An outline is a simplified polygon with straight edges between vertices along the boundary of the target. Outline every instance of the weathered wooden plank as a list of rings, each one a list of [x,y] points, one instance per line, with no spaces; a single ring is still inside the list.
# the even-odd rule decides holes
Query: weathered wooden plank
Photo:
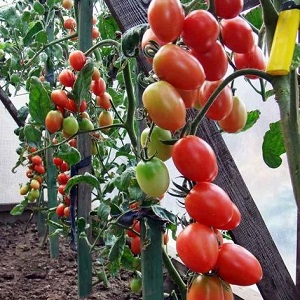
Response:
[[[243,246],[253,253],[258,258],[262,265],[264,270],[264,279],[257,285],[264,299],[269,300],[294,300],[298,299],[295,285],[285,265],[254,201],[224,141],[215,124],[205,118],[196,134],[208,141],[218,156],[219,170],[219,174],[216,183],[226,190],[233,201],[241,211],[243,220],[238,228],[232,231],[232,236],[235,242]],[[105,0],[113,15],[118,22],[121,30],[124,31],[138,24],[145,23],[147,14],[146,13],[147,6],[150,1],[142,1],[126,0],[121,2],[116,0]],[[250,8],[259,1],[245,1],[245,7]],[[188,112],[189,117],[193,118],[195,114],[194,109]]]

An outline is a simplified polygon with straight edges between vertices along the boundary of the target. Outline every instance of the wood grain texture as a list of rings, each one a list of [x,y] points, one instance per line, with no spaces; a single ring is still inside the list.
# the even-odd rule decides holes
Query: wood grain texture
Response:
[[[214,122],[205,119],[202,122],[197,134],[208,142],[215,151],[218,158],[219,172],[216,183],[226,191],[240,210],[242,215],[242,221],[239,227],[231,232],[233,240],[253,253],[259,260],[263,268],[264,276],[258,285],[260,291],[262,296],[265,300],[293,300],[300,299],[297,294],[295,285],[266,226],[264,221],[237,167],[223,139]],[[145,1],[127,0],[123,1],[111,0],[105,0],[113,15],[117,20],[122,31],[126,30],[138,24],[146,23],[146,9],[149,1]],[[252,7],[259,2],[258,1],[244,1],[247,8]],[[196,112],[195,110],[188,110],[188,118],[193,118]]]

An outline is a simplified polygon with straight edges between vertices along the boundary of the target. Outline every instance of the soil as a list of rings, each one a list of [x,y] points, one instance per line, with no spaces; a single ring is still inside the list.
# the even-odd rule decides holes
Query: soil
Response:
[[[0,224],[0,299],[3,300],[73,300],[78,299],[77,278],[77,266],[76,253],[69,246],[68,241],[64,240],[60,242],[60,256],[54,260],[50,258],[48,247],[41,249],[41,244],[42,238],[38,234],[35,224],[30,224],[26,233],[24,233],[25,223],[18,222],[11,224]],[[109,286],[105,287],[103,283],[99,283],[93,286],[93,290],[90,296],[84,299],[136,300],[141,299],[140,295],[133,294],[130,289],[129,284],[133,274],[123,269],[118,276],[109,279]]]

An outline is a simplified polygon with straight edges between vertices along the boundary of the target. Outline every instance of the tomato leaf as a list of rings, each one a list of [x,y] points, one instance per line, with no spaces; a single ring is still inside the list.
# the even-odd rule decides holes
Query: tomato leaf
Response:
[[[144,33],[148,27],[148,24],[144,23],[145,24],[140,24],[133,27],[128,30],[123,34],[121,42],[121,45],[123,53],[126,57],[134,57],[138,56],[139,52],[139,48],[142,37]]]
[[[166,209],[158,205],[154,205],[152,206],[151,206],[153,213],[162,220],[168,222],[173,223],[171,224],[176,224],[177,220],[177,216],[170,212]]]
[[[245,19],[249,22],[255,27],[258,29],[260,29],[261,28],[263,24],[263,20],[262,9],[260,6],[258,6],[253,9],[252,9],[247,13],[244,15]]]
[[[99,217],[101,221],[107,220],[110,214],[111,209],[109,205],[105,203],[101,202],[97,209],[97,216]]]
[[[45,119],[47,114],[52,108],[52,103],[48,93],[45,88],[41,82],[37,77],[34,76],[30,78],[29,95],[29,111],[31,116],[35,122],[41,125],[44,124]]]
[[[42,136],[42,132],[38,129],[32,125],[28,124],[24,126],[24,132],[25,138],[28,143],[33,143],[38,144],[40,141]]]
[[[18,110],[18,119],[24,122],[26,121],[24,120],[26,120],[29,113],[29,110],[27,106],[23,106],[19,109]]]
[[[282,130],[280,121],[276,121],[278,122],[272,123],[270,124],[270,128],[265,134],[262,146],[263,156],[263,158],[266,164],[271,168],[276,168],[280,166],[283,160],[279,157],[284,153],[285,153],[285,148],[282,134]]]
[[[21,23],[21,19],[16,10],[15,7],[11,6],[4,6],[4,8],[0,10],[0,19],[4,20],[7,22],[8,26],[14,28],[14,27],[18,27]]]
[[[14,207],[10,212],[11,215],[16,216],[22,215],[22,214],[27,206],[28,204],[28,200],[23,200],[23,201],[16,205]]]
[[[259,110],[256,110],[248,112],[247,120],[245,125],[243,129],[240,131],[245,131],[249,129],[254,126],[257,121],[258,120],[261,113]]]
[[[90,185],[100,191],[100,185],[98,179],[94,176],[87,172],[82,175],[76,175],[70,178],[67,183],[65,189],[65,191],[68,195],[72,187],[80,183],[85,183]],[[75,149],[74,147],[73,149]]]
[[[77,105],[82,100],[88,98],[88,94],[90,90],[91,80],[92,82],[92,76],[94,69],[94,64],[92,61],[88,61],[80,71],[74,84],[74,87],[70,97],[71,98],[76,101]]]
[[[23,40],[24,46],[29,46],[32,42],[34,40],[34,36],[43,29],[43,26],[41,22],[39,21],[37,21],[33,26],[33,27],[29,29],[29,30],[25,36]]]
[[[112,247],[111,248],[109,253],[108,258],[110,262],[120,262],[121,258],[125,245],[125,234],[123,234],[119,236]]]
[[[58,157],[62,159],[70,165],[76,164],[77,163],[81,160],[81,156],[79,151],[77,149],[66,144],[63,144],[60,149],[60,151],[55,155]]]

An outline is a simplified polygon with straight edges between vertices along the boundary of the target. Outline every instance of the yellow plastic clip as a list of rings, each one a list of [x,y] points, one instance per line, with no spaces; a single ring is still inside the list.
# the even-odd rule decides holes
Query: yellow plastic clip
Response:
[[[300,18],[300,13],[299,8],[294,1],[287,1],[283,3],[283,9],[280,11],[271,48],[269,60],[266,70],[266,72],[272,75],[278,76],[282,75],[286,75],[290,72],[290,68],[293,56],[296,41]]]

